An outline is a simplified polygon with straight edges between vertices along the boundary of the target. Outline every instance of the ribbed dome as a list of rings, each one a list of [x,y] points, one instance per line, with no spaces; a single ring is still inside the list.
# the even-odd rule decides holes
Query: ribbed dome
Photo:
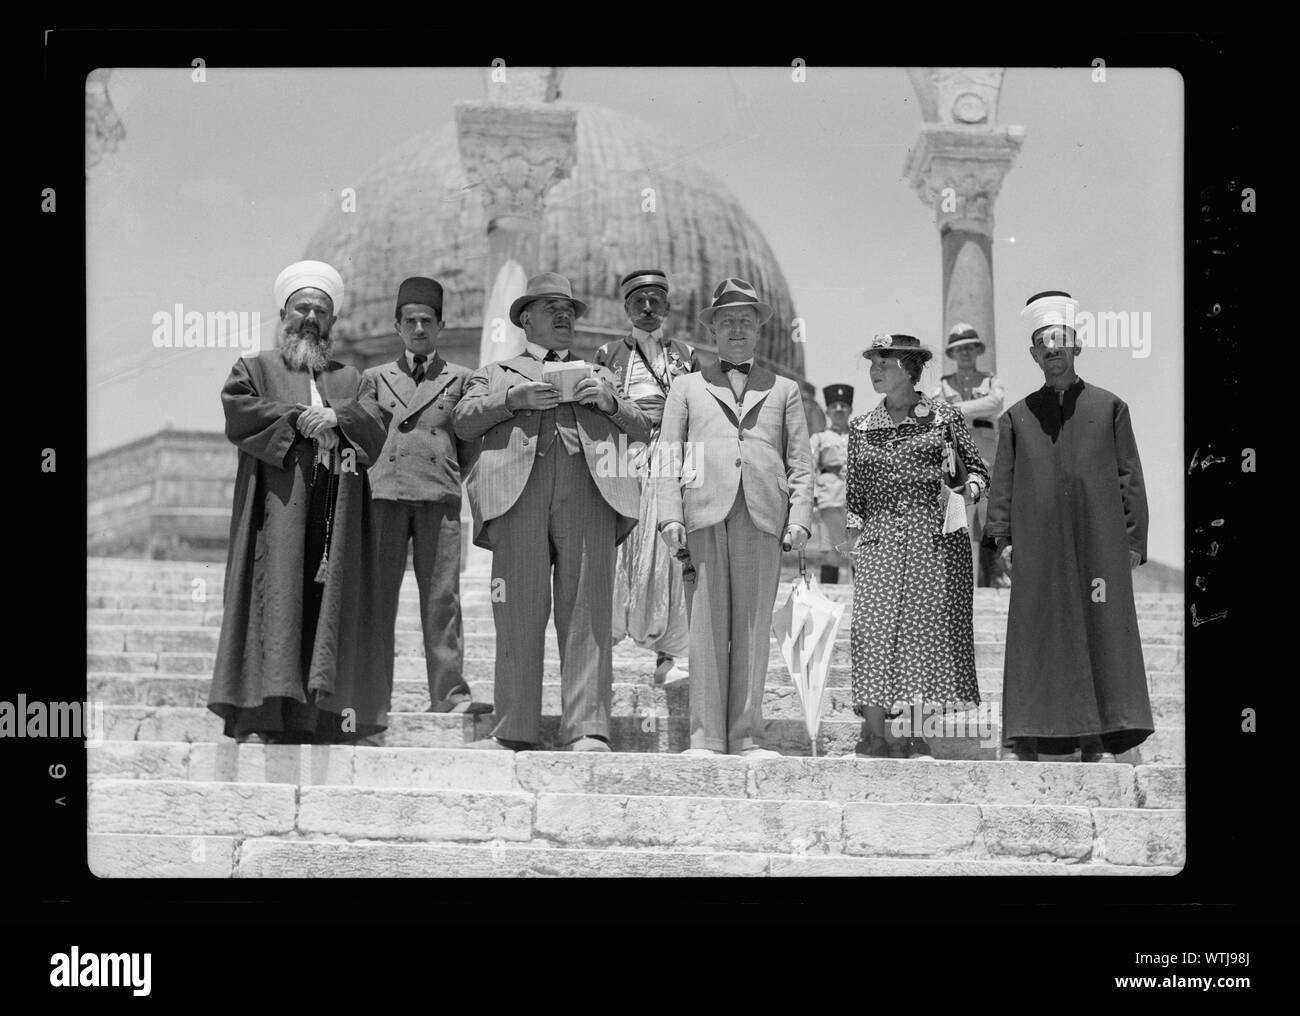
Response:
[[[712,344],[695,317],[721,279],[733,274],[750,280],[775,312],[761,338],[757,353],[773,366],[802,380],[803,349],[789,338],[795,311],[782,273],[760,230],[720,182],[665,144],[648,125],[601,107],[577,105],[577,158],[570,176],[548,194],[540,238],[540,269],[557,271],[571,279],[576,295],[591,305],[579,326],[623,334],[629,326],[618,293],[619,278],[637,267],[662,266],[669,274],[673,307],[668,333],[695,343]],[[480,328],[485,285],[486,223],[480,195],[468,185],[460,160],[455,124],[412,139],[385,156],[356,185],[356,212],[335,212],[319,227],[304,256],[329,261],[341,270],[348,287],[334,335],[342,352],[359,341],[392,335],[396,286],[405,277],[418,274],[434,276],[444,285],[444,318],[449,328]],[[656,212],[642,212],[643,188],[655,189]]]

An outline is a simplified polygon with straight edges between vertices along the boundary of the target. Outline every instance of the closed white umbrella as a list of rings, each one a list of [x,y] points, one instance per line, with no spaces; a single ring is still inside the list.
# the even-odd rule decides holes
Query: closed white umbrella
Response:
[[[826,597],[816,580],[807,575],[804,556],[800,553],[800,576],[792,582],[789,595],[774,611],[772,629],[781,646],[781,652],[802,704],[805,725],[810,737],[813,758],[817,756],[816,741],[827,678],[836,635],[845,606]]]

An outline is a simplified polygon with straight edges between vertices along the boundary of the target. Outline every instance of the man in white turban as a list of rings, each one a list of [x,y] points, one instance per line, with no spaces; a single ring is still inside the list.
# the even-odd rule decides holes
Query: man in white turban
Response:
[[[277,348],[237,360],[222,390],[227,436],[239,450],[223,601],[224,612],[209,708],[224,719],[226,735],[242,740],[256,735],[266,743],[322,743],[362,739],[385,729],[390,689],[382,626],[374,612],[379,601],[367,468],[381,451],[387,434],[375,401],[359,397],[361,378],[356,369],[332,360],[330,332],[344,294],[338,271],[324,262],[304,261],[283,270],[274,286],[281,317]]]

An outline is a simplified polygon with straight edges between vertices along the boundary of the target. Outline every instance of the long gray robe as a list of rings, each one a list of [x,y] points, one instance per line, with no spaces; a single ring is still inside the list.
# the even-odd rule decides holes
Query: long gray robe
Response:
[[[1153,728],[1128,552],[1135,550],[1146,560],[1148,510],[1139,456],[1126,404],[1110,392],[1079,380],[1060,398],[1047,385],[1015,405],[1002,416],[984,539],[989,545],[1006,538],[1014,546],[1003,690],[1003,736],[1009,745],[1015,737],[1039,737],[1039,752],[1069,753],[1083,735],[1101,735],[1108,751],[1122,752],[1143,742]]]
[[[386,665],[384,634],[377,610],[377,553],[366,467],[381,453],[386,433],[377,408],[357,399],[361,378],[355,369],[332,361],[316,382],[323,402],[338,414],[339,451],[354,450],[356,469],[339,471],[327,572],[308,667],[303,667],[303,592],[320,560],[304,560],[316,444],[297,433],[298,404],[311,405],[308,374],[287,368],[278,351],[237,360],[222,390],[227,436],[239,449],[223,604],[224,614],[208,708],[224,718],[228,736],[247,729],[249,717],[240,711],[258,709],[278,716],[284,705],[284,725],[311,740],[347,740],[375,733],[386,728],[392,669]],[[265,728],[278,733],[282,723],[275,719]]]

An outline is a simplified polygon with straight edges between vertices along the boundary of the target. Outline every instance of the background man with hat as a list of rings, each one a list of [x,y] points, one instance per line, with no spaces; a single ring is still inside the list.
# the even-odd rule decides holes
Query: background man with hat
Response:
[[[568,279],[548,272],[530,279],[525,294],[511,304],[509,319],[526,332],[526,351],[513,359],[487,364],[475,373],[454,413],[455,430],[462,440],[479,442],[466,482],[475,524],[475,544],[492,550],[493,611],[496,631],[495,710],[499,721],[490,736],[472,747],[521,750],[539,745],[545,627],[554,594],[555,624],[561,657],[562,711],[558,741],[577,751],[607,751],[612,680],[612,590],[616,548],[636,526],[639,498],[637,479],[629,470],[602,468],[626,443],[649,440],[649,424],[641,411],[616,388],[607,372],[578,381],[572,402],[561,403],[559,389],[544,379],[543,361],[566,360],[585,304],[573,298]]]
[[[848,422],[852,411],[853,387],[845,384],[834,384],[822,389],[830,426],[812,435],[810,443],[815,477],[813,534],[807,549],[807,559],[820,561],[820,578],[823,583],[838,584],[840,567],[851,567],[845,521],[845,479],[843,474],[846,466],[848,442]]]
[[[965,419],[986,467],[992,469],[997,447],[996,422],[1002,411],[1005,397],[1002,385],[994,375],[980,371],[977,367],[977,358],[985,352],[985,345],[971,324],[957,323],[949,332],[945,353],[956,362],[957,370],[944,376],[931,394],[932,398],[943,400],[960,411]],[[1009,581],[1001,569],[996,567],[993,555],[987,549],[981,555],[982,529],[987,509],[987,502],[967,503],[967,522],[972,544],[976,585],[1008,585]]]
[[[1003,699],[1003,738],[1012,758],[1035,760],[1039,753],[1070,754],[1077,747],[1084,762],[1108,761],[1144,741],[1154,731],[1130,570],[1146,560],[1148,511],[1142,471],[1128,408],[1116,395],[1080,380],[1073,367],[1080,350],[1074,325],[1078,305],[1066,292],[1050,291],[1031,296],[1022,314],[1031,336],[1030,353],[1044,374],[1044,386],[1010,408],[1001,420],[998,450],[990,494],[985,540],[994,544],[1008,568],[1015,564],[1008,614]]]
[[[687,547],[698,578],[688,587],[691,754],[735,753],[751,757],[776,756],[762,746],[764,727],[762,704],[769,654],[771,624],[783,548],[801,550],[810,535],[813,479],[807,426],[798,385],[755,363],[760,328],[773,314],[748,281],[731,277],[720,283],[699,318],[715,336],[720,362],[678,379],[669,392],[660,436],[664,447],[685,449],[678,460],[663,455],[655,465],[663,539],[673,551]]]
[[[459,594],[461,477],[468,464],[472,446],[455,437],[451,416],[472,371],[466,366],[446,362],[437,352],[436,343],[442,328],[443,289],[431,278],[411,277],[402,282],[397,293],[395,326],[405,348],[395,362],[372,367],[363,374],[363,397],[376,401],[388,432],[384,448],[369,472],[378,537],[384,632],[392,643],[410,542],[414,544],[414,568],[418,589],[431,712],[491,712],[491,705],[471,702],[470,689],[463,679],[463,632]],[[391,644],[384,659],[391,668],[394,654]]]
[[[280,310],[279,347],[237,360],[222,390],[227,436],[239,450],[223,600],[223,618],[208,708],[223,718],[226,735],[241,739],[257,734],[265,742],[324,742],[354,740],[383,731],[387,723],[391,668],[383,662],[384,641],[375,608],[377,581],[372,510],[366,470],[384,446],[384,429],[376,406],[362,394],[358,371],[330,359],[330,332],[343,295],[343,281],[332,265],[306,260],[284,269],[273,287]]]
[[[594,361],[610,370],[620,391],[644,413],[651,426],[651,443],[636,464],[641,490],[638,528],[619,549],[613,600],[615,642],[629,635],[638,646],[657,651],[655,679],[660,684],[672,673],[676,659],[685,656],[689,645],[682,568],[657,535],[657,495],[647,477],[649,464],[653,459],[667,395],[677,377],[699,370],[700,360],[688,343],[664,335],[664,324],[670,309],[668,280],[662,269],[652,268],[631,271],[620,281],[620,292],[632,328],[626,337],[603,344],[595,353]]]

